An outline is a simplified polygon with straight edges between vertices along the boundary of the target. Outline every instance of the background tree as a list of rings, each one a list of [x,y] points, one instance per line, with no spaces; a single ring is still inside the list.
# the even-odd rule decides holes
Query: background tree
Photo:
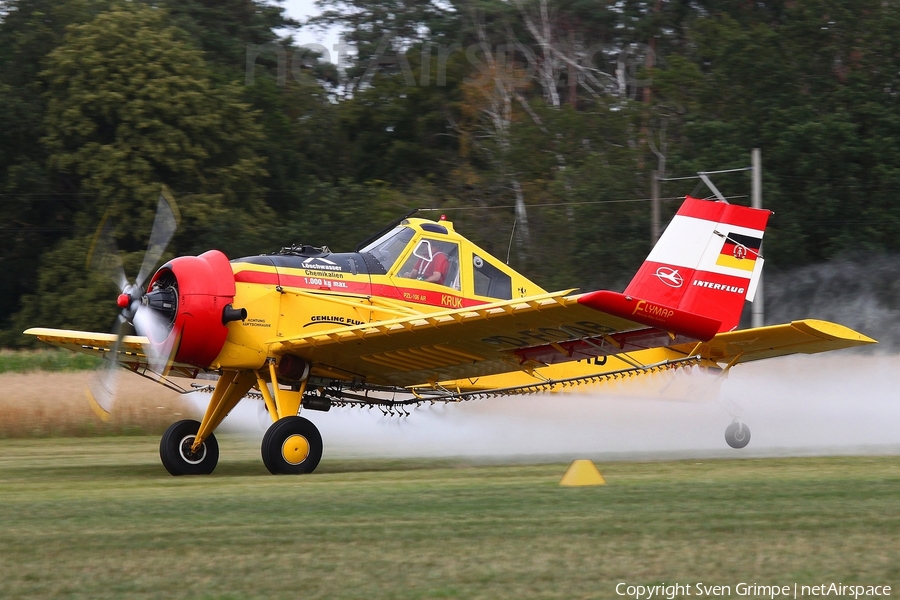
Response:
[[[0,281],[0,331],[10,328],[12,317],[20,308],[22,295],[33,288],[41,254],[58,240],[72,233],[72,221],[80,206],[76,190],[58,188],[48,175],[45,150],[39,142],[45,108],[44,85],[39,76],[47,54],[63,40],[66,25],[91,19],[101,10],[96,4],[78,1],[56,2],[49,0],[16,0],[0,2],[3,11],[0,20],[0,232],[0,268],[4,274]]]
[[[61,187],[79,190],[80,206],[73,237],[62,240],[44,258],[37,294],[27,299],[18,319],[62,325],[75,319],[69,312],[84,308],[60,301],[60,289],[81,288],[88,297],[98,301],[102,294],[85,271],[86,249],[94,228],[105,214],[116,224],[115,233],[123,250],[134,254],[125,264],[137,265],[153,220],[161,184],[169,185],[177,197],[183,221],[177,247],[183,251],[196,252],[213,245],[238,254],[246,248],[258,224],[272,218],[262,199],[263,159],[254,151],[264,138],[253,114],[239,98],[240,90],[232,84],[214,85],[199,51],[184,40],[184,32],[165,24],[166,13],[140,4],[116,5],[87,23],[70,26],[62,44],[47,56],[47,69],[40,74],[46,84],[43,146],[47,149],[50,176],[60,179]],[[103,319],[108,311],[91,311],[91,319]],[[105,286],[107,296],[116,293]]]
[[[789,2],[629,0],[599,4],[589,0],[449,0],[320,0],[323,13],[308,26],[340,24],[357,50],[341,68],[323,63],[282,36],[293,24],[277,4],[253,0],[0,0],[0,268],[0,342],[22,344],[21,328],[37,324],[104,328],[115,311],[108,283],[82,267],[93,231],[107,210],[116,217],[118,238],[132,270],[143,246],[160,184],[171,187],[186,218],[170,252],[187,253],[218,247],[233,255],[263,252],[301,241],[348,251],[376,228],[415,207],[433,209],[424,216],[446,213],[468,237],[547,287],[621,288],[650,249],[650,171],[682,176],[700,170],[747,166],[751,147],[764,150],[764,203],[775,211],[766,243],[767,265],[784,269],[843,256],[897,251],[900,238],[900,95],[900,3],[896,0],[800,0]],[[718,175],[715,182],[728,195],[747,195],[749,174]],[[508,249],[517,209],[527,217],[530,241]],[[706,193],[689,181],[664,183],[663,197]],[[253,84],[245,85],[247,44],[268,48],[255,59]],[[279,81],[279,65],[302,77]],[[678,202],[663,206],[670,216]]]

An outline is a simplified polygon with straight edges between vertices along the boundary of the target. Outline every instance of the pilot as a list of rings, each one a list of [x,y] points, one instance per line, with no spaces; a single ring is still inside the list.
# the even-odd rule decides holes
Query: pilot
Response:
[[[433,256],[431,261],[427,261],[419,259],[412,270],[401,276],[444,285],[449,269],[450,263],[448,257],[444,252],[438,251]]]

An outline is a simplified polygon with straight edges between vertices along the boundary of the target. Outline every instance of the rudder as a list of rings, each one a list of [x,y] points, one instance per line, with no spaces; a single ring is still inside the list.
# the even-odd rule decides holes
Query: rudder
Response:
[[[746,299],[752,302],[764,262],[760,254],[762,238],[771,211],[746,207],[718,201],[709,201],[687,197],[623,294],[715,319],[721,322],[719,331],[730,331],[738,325]]]

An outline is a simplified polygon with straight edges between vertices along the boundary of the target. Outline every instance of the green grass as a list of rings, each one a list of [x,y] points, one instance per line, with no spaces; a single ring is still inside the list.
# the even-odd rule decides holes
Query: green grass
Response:
[[[25,350],[0,350],[0,374],[12,372],[18,373],[36,371],[64,371],[93,370],[98,368],[102,363],[101,359],[89,355],[72,352],[67,350],[57,349]]]
[[[615,583],[794,584],[832,582],[891,585],[900,584],[900,457],[858,457],[600,464],[609,485],[590,488],[560,488],[557,484],[567,465],[490,465],[448,460],[325,460],[315,475],[270,477],[260,461],[255,443],[222,435],[222,459],[214,476],[173,479],[158,464],[156,437],[0,441],[0,598],[616,598]]]

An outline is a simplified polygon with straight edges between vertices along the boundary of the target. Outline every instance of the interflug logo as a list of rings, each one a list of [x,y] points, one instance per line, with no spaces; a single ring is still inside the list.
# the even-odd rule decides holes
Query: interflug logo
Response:
[[[684,279],[679,273],[677,269],[673,269],[665,266],[661,266],[656,271],[654,275],[667,285],[674,288],[679,288],[683,285]]]

